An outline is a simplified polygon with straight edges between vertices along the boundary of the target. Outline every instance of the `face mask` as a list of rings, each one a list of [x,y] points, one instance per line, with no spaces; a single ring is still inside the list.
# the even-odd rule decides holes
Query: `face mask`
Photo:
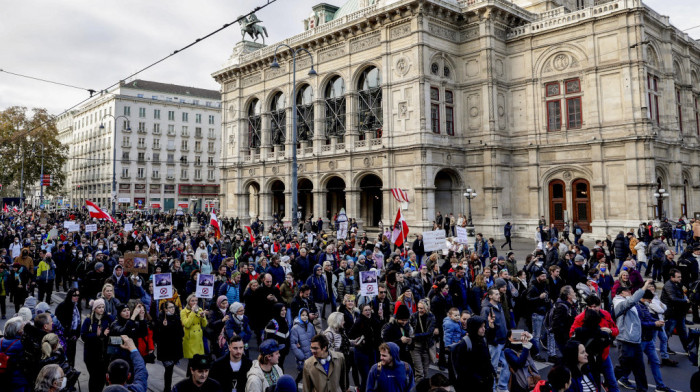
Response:
[[[300,320],[305,323],[308,322],[308,316],[302,315],[301,317],[300,315]]]
[[[63,376],[60,388],[62,390],[66,388],[67,384],[67,379],[68,378],[64,377]]]
[[[113,246],[112,250],[113,249],[115,251],[119,248],[117,246]]]
[[[237,320],[242,321],[243,321],[243,319],[244,315],[240,315],[236,314],[235,316]]]
[[[78,251],[73,250],[72,253],[73,254],[75,255],[77,252]]]
[[[102,250],[103,249],[103,245],[98,245],[98,249]]]

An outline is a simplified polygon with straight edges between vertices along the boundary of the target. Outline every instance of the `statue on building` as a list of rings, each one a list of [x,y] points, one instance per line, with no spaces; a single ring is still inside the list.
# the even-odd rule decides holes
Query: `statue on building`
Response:
[[[241,27],[242,40],[246,40],[245,39],[246,34],[250,35],[254,42],[257,42],[258,37],[262,37],[263,43],[265,45],[265,37],[268,37],[267,31],[265,27],[257,24],[263,22],[256,17],[254,13],[247,17],[243,16],[239,17],[239,23]]]

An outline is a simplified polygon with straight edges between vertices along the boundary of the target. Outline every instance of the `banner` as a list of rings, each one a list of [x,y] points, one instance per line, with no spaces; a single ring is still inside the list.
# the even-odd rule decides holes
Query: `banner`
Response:
[[[347,238],[348,230],[348,222],[346,221],[344,222],[339,222],[338,224],[338,228],[336,236],[337,239],[345,239]]]
[[[78,232],[80,229],[80,225],[78,224],[72,223],[68,228],[68,232]]]
[[[154,274],[154,290],[153,294],[155,300],[167,299],[173,297],[172,277],[172,273],[163,273],[159,274]]]
[[[133,224],[131,223],[128,223],[124,224],[124,231],[133,231]]]
[[[468,238],[467,229],[463,227],[455,227],[457,236],[457,242],[463,244],[468,245]]]
[[[89,225],[85,225],[85,229],[86,233],[90,233],[98,231],[97,230],[97,224],[87,224]]]
[[[439,229],[434,231],[427,231],[422,233],[423,237],[424,245],[424,249],[426,252],[433,251],[439,251],[443,250],[446,246],[446,237],[444,229]]]
[[[63,227],[67,229],[71,227],[75,222],[73,221],[64,221],[64,223]]]
[[[377,270],[373,271],[360,271],[359,274],[360,281],[361,295],[366,296],[373,296],[377,295],[378,291],[378,283]]]
[[[214,275],[208,274],[199,274],[196,287],[196,297],[201,298],[213,298],[214,280]]]
[[[148,274],[148,258],[146,253],[141,253],[129,252],[124,255],[124,272],[129,273],[134,272]]]

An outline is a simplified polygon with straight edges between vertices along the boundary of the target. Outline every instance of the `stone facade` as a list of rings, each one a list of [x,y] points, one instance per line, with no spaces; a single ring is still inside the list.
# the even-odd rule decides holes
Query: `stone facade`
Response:
[[[300,52],[296,65],[299,136],[298,152],[299,204],[305,217],[334,213],[342,206],[365,227],[392,222],[398,205],[391,196],[391,187],[407,189],[411,202],[403,213],[415,232],[430,228],[437,211],[458,214],[468,210],[463,193],[471,186],[479,195],[471,204],[477,230],[497,234],[506,220],[514,223],[516,233],[530,236],[540,216],[559,225],[568,218],[598,236],[657,217],[657,200],[652,195],[661,185],[670,195],[661,208],[665,216],[676,218],[683,212],[692,217],[700,211],[700,137],[697,102],[700,96],[700,45],[638,0],[591,1],[581,0],[513,1],[491,0],[379,0],[281,42],[310,52],[317,76],[307,75],[312,63],[308,55]],[[270,69],[277,44],[234,57],[212,76],[222,85],[223,127],[221,205],[224,215],[267,219],[275,213],[291,216],[292,65],[290,52],[281,48],[276,56],[280,69]],[[246,53],[242,42],[233,53]]]

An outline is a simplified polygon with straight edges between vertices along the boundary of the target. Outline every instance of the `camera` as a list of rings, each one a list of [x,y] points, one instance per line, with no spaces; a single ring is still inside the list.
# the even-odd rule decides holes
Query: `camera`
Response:
[[[115,345],[119,346],[123,344],[123,341],[121,337],[117,336],[113,336],[108,339],[110,339],[109,344],[111,345]]]

